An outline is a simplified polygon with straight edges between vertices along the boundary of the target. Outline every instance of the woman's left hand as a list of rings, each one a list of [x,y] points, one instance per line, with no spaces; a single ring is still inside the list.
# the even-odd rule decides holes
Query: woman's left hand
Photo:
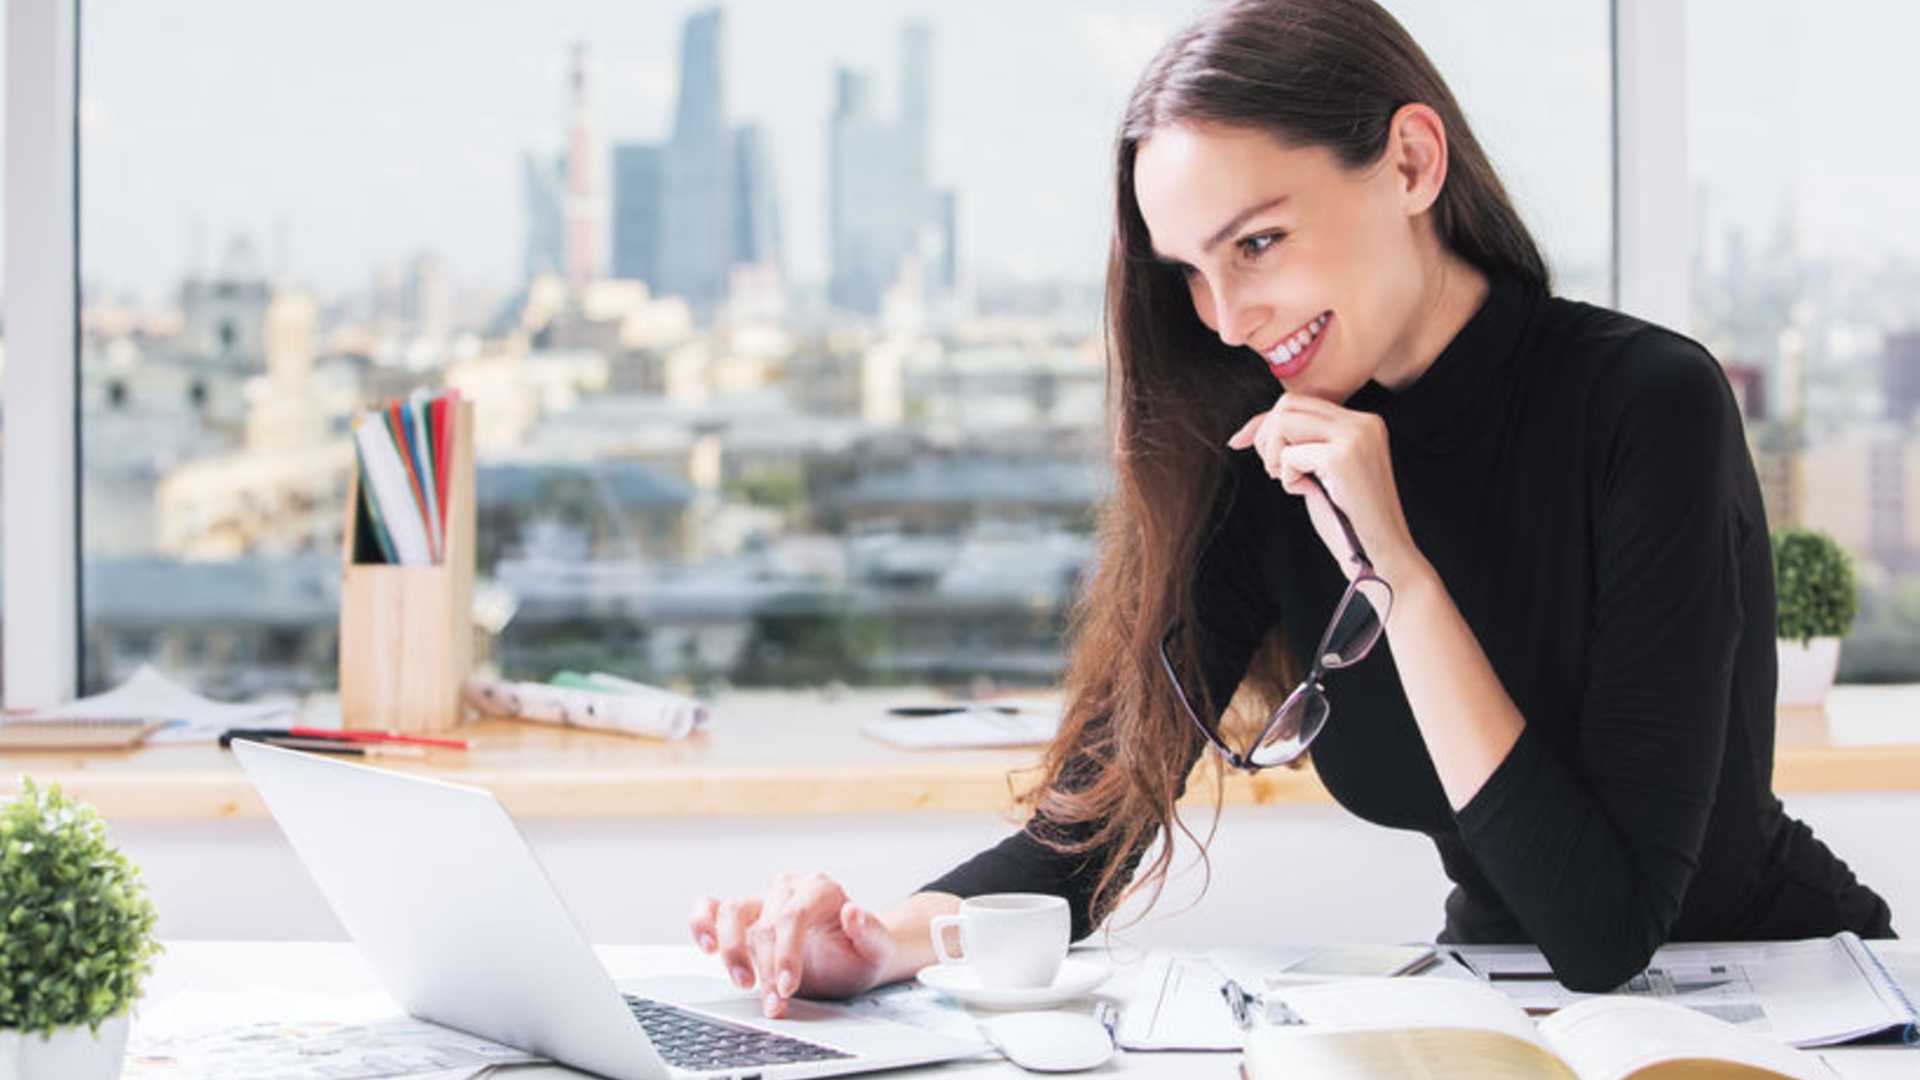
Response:
[[[1310,517],[1317,532],[1350,581],[1358,571],[1344,534],[1327,501],[1329,496],[1345,513],[1377,574],[1391,585],[1423,570],[1424,559],[1411,538],[1393,476],[1386,425],[1382,418],[1297,392],[1283,393],[1274,407],[1251,418],[1227,443],[1234,450],[1253,448],[1265,463],[1266,470],[1289,493],[1306,498]],[[1314,473],[1326,490],[1324,495],[1306,477]]]

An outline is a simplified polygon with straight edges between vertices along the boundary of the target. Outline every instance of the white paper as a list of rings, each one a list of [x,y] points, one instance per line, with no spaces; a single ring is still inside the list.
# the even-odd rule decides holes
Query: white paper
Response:
[[[989,708],[968,709],[933,716],[891,717],[870,721],[863,725],[863,731],[872,738],[907,749],[980,748],[1012,746],[1045,745],[1052,740],[1059,727],[1060,716],[1057,710],[1031,710],[1023,708],[1018,713],[1008,714]]]
[[[198,1080],[370,1080],[382,1077],[474,1077],[497,1065],[539,1063],[548,1059],[436,1025],[402,1017],[357,1024],[332,1021],[262,1021],[195,1036],[140,1038],[131,1041],[123,1075],[131,1080],[192,1077]]]
[[[399,562],[404,565],[425,565],[432,561],[425,516],[418,502],[414,497],[394,439],[389,436],[387,425],[374,413],[354,422],[354,433],[365,469],[362,484],[370,484],[380,515]]]
[[[1225,976],[1209,956],[1176,952],[1155,952],[1139,965],[1135,984],[1126,999],[1115,1035],[1119,1047],[1135,1051],[1240,1051],[1246,1034],[1237,1025],[1220,989]]]
[[[982,1038],[975,1019],[966,1009],[941,992],[914,981],[903,981],[883,986],[846,1002],[844,1006],[857,1015],[884,1019],[963,1040],[978,1040]]]
[[[149,737],[155,741],[180,741],[213,736],[230,727],[257,725],[268,719],[297,711],[299,705],[289,700],[250,703],[222,703],[203,697],[167,679],[150,665],[142,664],[124,684],[111,690],[63,704],[17,714],[18,718],[31,720],[154,719],[170,721],[170,725]]]
[[[1646,971],[1615,991],[1614,995],[1671,1001],[1788,1045],[1807,1047],[1844,1042],[1892,1027],[1904,1019],[1877,990],[1877,979],[1862,964],[1857,937],[1844,932],[1834,937],[1804,941],[1669,945],[1657,950]],[[1568,990],[1552,976],[1550,967],[1536,949],[1462,947],[1454,949],[1492,986],[1526,1009],[1547,1012],[1603,996]]]

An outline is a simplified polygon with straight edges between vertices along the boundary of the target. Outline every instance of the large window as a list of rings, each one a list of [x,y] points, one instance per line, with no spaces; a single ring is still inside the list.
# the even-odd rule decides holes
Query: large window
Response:
[[[1090,526],[1106,484],[1098,319],[1109,212],[1108,153],[1123,97],[1151,52],[1200,5],[1168,2],[818,2],[525,4],[87,0],[82,63],[84,682],[95,689],[149,660],[213,694],[333,685],[340,535],[352,458],[345,427],[356,408],[422,384],[455,386],[478,406],[482,604],[503,624],[491,656],[514,676],[597,667],[664,682],[800,685],[840,681],[1052,683],[1062,671],[1064,615],[1093,554]],[[1562,293],[1605,303],[1611,233],[1608,4],[1404,0],[1390,4],[1442,68],[1549,255]]]
[[[1920,34],[1920,7],[1894,3],[1811,4],[1799,0],[1688,0],[1690,140],[1693,187],[1692,332],[1728,366],[1741,393],[1772,525],[1799,524],[1830,533],[1855,557],[1862,581],[1862,618],[1842,649],[1841,679],[1911,681],[1920,677],[1920,348],[1920,230],[1913,222],[1911,178],[1920,174],[1920,149],[1899,135],[1898,104],[1909,92],[1910,43]]]
[[[4,206],[6,149],[5,128],[6,109],[8,21],[0,11],[0,206]],[[4,399],[6,388],[5,368],[6,354],[6,335],[4,322],[0,319],[0,400]],[[4,463],[7,452],[7,434],[4,423],[4,418],[0,416],[0,464]],[[0,574],[0,614],[5,612],[4,574]],[[0,211],[0,246],[5,244],[5,214]],[[0,616],[0,637],[8,632],[7,620]],[[0,692],[4,691],[5,675],[4,664],[0,664]],[[0,297],[5,295],[4,271],[0,270]],[[4,484],[0,482],[0,504],[4,504],[5,495]],[[5,537],[0,534],[0,552],[4,552]]]

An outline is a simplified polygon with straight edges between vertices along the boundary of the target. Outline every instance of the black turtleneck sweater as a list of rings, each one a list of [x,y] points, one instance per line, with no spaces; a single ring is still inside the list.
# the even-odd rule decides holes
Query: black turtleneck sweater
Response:
[[[1534,942],[1568,987],[1610,990],[1643,968],[1653,949],[1670,940],[1795,939],[1846,930],[1891,937],[1889,909],[1802,823],[1788,816],[1770,788],[1775,730],[1776,612],[1767,522],[1736,403],[1717,361],[1695,341],[1655,325],[1495,275],[1487,299],[1420,378],[1396,393],[1370,381],[1344,404],[1385,419],[1397,487],[1414,542],[1434,567],[1526,722],[1522,735],[1480,790],[1456,812],[1450,808],[1406,698],[1386,639],[1360,664],[1327,676],[1331,716],[1310,754],[1332,797],[1367,821],[1429,834],[1455,887],[1447,900],[1441,942]],[[1214,701],[1230,700],[1260,639],[1278,622],[1301,669],[1347,582],[1311,526],[1303,500],[1282,491],[1250,450],[1237,457],[1221,521],[1202,557],[1195,588],[1204,665]],[[964,896],[996,891],[1049,891],[1071,900],[1075,939],[1090,933],[1089,900],[1102,859],[1057,855],[1034,839],[1034,823],[923,887]]]

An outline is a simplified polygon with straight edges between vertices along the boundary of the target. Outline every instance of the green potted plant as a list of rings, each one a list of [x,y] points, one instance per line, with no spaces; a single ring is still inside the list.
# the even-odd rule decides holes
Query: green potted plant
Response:
[[[16,797],[0,805],[0,1080],[113,1080],[121,1075],[132,1004],[159,948],[153,936],[154,910],[131,862],[109,843],[103,821],[91,807],[71,801],[55,785],[44,790],[24,776]]]
[[[1823,704],[1837,672],[1841,639],[1849,632],[1858,609],[1858,594],[1850,556],[1829,536],[1809,529],[1789,527],[1772,531],[1771,538],[1778,613],[1778,704],[1784,706],[1818,706]]]

